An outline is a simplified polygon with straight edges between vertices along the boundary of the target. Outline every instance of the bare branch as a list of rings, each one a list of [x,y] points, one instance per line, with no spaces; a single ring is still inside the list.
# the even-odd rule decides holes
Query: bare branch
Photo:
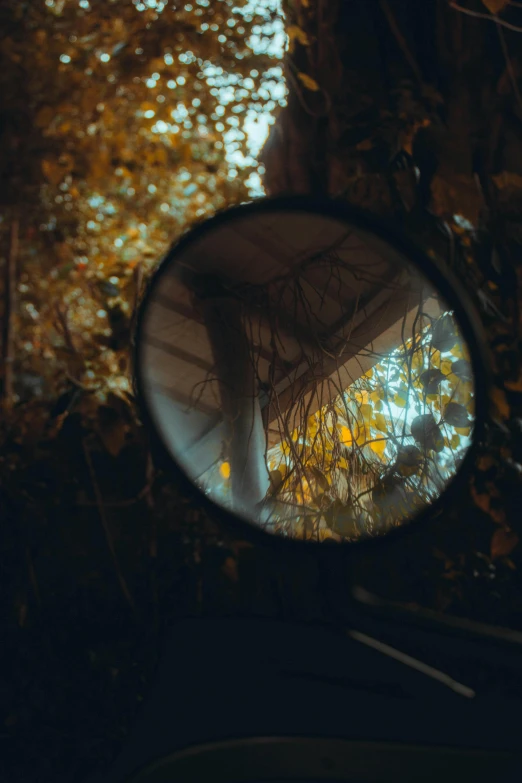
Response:
[[[506,28],[516,32],[522,32],[522,27],[514,25],[499,18],[498,16],[490,14],[474,11],[461,6],[451,0],[449,0],[448,6],[468,16],[493,22]]]

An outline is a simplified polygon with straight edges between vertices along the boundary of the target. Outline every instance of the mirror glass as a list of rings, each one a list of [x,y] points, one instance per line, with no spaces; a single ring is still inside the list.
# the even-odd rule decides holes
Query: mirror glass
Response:
[[[451,308],[418,269],[381,237],[336,218],[311,212],[279,209],[239,210],[225,220],[211,221],[184,240],[168,255],[143,305],[138,348],[138,371],[148,412],[170,454],[193,482],[215,502],[275,535],[321,541],[376,536],[408,521],[439,495],[457,471],[471,440],[474,417],[474,383],[468,351]]]

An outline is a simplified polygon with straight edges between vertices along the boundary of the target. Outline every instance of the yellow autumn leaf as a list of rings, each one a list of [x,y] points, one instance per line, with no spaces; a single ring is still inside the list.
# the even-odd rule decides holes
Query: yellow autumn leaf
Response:
[[[455,432],[459,434],[460,435],[469,435],[471,430],[471,427],[465,427],[461,428],[459,427],[455,427]]]
[[[401,397],[397,394],[396,394],[393,399],[394,402],[398,407],[403,408],[406,406],[406,400],[402,397]],[[432,395],[428,395],[428,399],[430,396]]]
[[[509,404],[508,404],[505,392],[497,387],[493,387],[490,393],[490,396],[494,405],[498,415],[503,419],[507,419],[510,417],[511,411]]]
[[[369,403],[365,403],[361,405],[361,414],[364,422],[368,422],[371,418],[372,414],[372,407]]]
[[[332,530],[327,527],[323,527],[325,528],[320,528],[318,532],[318,536],[320,541],[323,541],[330,538],[333,538],[334,535]]]
[[[522,374],[521,372],[516,380],[508,380],[504,381],[504,385],[508,390],[518,392],[522,392]]]
[[[352,435],[348,427],[347,427],[343,425],[341,428],[341,442],[345,445],[349,445],[351,444],[353,440]]]
[[[369,433],[366,427],[367,426],[363,426],[358,428],[356,440],[356,444],[360,446],[364,445],[369,438]]]
[[[416,351],[412,359],[412,368],[417,370],[421,368],[423,366],[424,362],[423,356],[421,351]]]
[[[311,77],[304,73],[299,72],[297,75],[302,84],[309,90],[315,92],[320,90],[318,83]]]
[[[228,462],[223,462],[220,467],[220,472],[221,476],[225,479],[229,479],[230,477],[231,472],[230,465]]]
[[[491,177],[499,190],[507,189],[516,190],[522,189],[522,175],[513,172],[503,171],[499,175]]]
[[[290,25],[286,31],[288,36],[289,42],[289,46],[291,52],[295,41],[299,42],[301,45],[305,46],[309,45],[309,40],[307,35],[305,31],[296,25]]]
[[[502,11],[509,4],[510,0],[482,0],[483,5],[493,14],[496,15]]]
[[[381,440],[377,440],[373,441],[369,444],[372,450],[380,457],[382,457],[386,448],[387,442],[383,439]]]
[[[367,403],[370,397],[369,392],[365,389],[354,391],[353,398],[357,403],[361,403],[362,404]]]
[[[375,426],[378,430],[384,433],[387,432],[387,425],[386,420],[383,414],[381,413],[377,413],[374,420]]]
[[[446,375],[450,374],[452,370],[452,363],[449,359],[444,359],[441,363],[440,369],[443,374]]]

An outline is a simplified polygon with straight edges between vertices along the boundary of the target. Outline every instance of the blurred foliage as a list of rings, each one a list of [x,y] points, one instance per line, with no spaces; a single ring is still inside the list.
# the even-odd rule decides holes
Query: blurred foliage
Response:
[[[281,441],[267,449],[266,461],[270,476],[270,488],[261,511],[260,525],[267,525],[285,537],[318,540],[347,538],[351,540],[382,534],[391,528],[404,524],[420,509],[434,500],[458,471],[469,447],[474,424],[474,385],[469,353],[452,313],[448,312],[433,318],[423,305],[409,313],[415,335],[407,340],[405,322],[398,324],[404,340],[387,355],[379,357],[373,344],[357,354],[357,362],[368,362],[374,365],[339,394],[339,381],[331,379],[308,399],[306,387],[301,399],[293,399],[288,410],[279,412],[271,427],[272,437]],[[204,487],[228,503],[233,479],[225,448],[222,458],[201,477]],[[315,399],[323,399],[325,394],[334,398],[310,416]],[[291,424],[304,418],[303,422],[291,432]]]
[[[450,313],[434,320],[422,317],[419,311],[416,337],[408,340],[381,360],[327,405],[312,416],[288,438],[268,452],[274,496],[303,508],[304,516],[298,515],[297,527],[302,538],[323,538],[333,535],[354,540],[362,536],[381,534],[391,527],[403,524],[417,511],[436,497],[455,473],[467,450],[474,419],[474,394],[467,348]],[[282,528],[289,535],[296,535],[295,523],[282,520]]]
[[[63,388],[67,375],[82,384],[128,388],[129,335],[141,285],[171,241],[190,224],[227,205],[249,199],[249,175],[257,172],[257,163],[250,153],[245,123],[255,124],[284,100],[284,91],[274,38],[281,33],[276,4],[200,0],[176,7],[161,0],[93,2],[42,0],[28,3],[2,2],[0,21],[2,28],[0,83],[2,95],[0,166],[4,265],[10,224],[15,218],[19,222],[18,308],[7,315],[14,320],[16,333],[15,371],[18,377],[15,401],[29,398],[35,391],[48,396]]]

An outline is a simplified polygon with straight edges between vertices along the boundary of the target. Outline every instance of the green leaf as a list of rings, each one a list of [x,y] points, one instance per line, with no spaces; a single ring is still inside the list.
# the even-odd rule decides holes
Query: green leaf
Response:
[[[447,352],[454,346],[457,340],[457,336],[455,330],[455,324],[453,319],[450,315],[445,315],[436,322],[433,328],[431,342],[433,347],[441,352]]]
[[[394,403],[399,407],[404,408],[406,405],[406,399],[399,393],[397,393],[393,399]]]
[[[427,394],[436,394],[441,381],[445,380],[445,375],[438,369],[427,369],[420,377],[420,382],[424,388]]]
[[[326,521],[329,527],[335,532],[344,537],[353,538],[359,536],[359,531],[357,523],[358,518],[356,513],[352,506],[346,505],[337,498],[324,515]]]
[[[444,420],[449,424],[456,427],[463,428],[469,426],[471,423],[466,409],[463,405],[450,401],[444,410]]]
[[[444,447],[444,440],[441,432],[432,414],[425,414],[417,416],[412,422],[411,427],[411,433],[417,443],[429,450],[433,450],[439,453]]]
[[[388,428],[387,427],[386,419],[382,413],[377,413],[374,420],[375,426],[380,432],[386,433]]]
[[[471,365],[466,359],[460,359],[452,363],[451,372],[455,374],[459,379],[465,382],[473,382],[473,374],[472,370]]]
[[[424,461],[421,451],[415,446],[410,445],[399,448],[397,455],[396,466],[401,475],[407,477],[419,472]]]

